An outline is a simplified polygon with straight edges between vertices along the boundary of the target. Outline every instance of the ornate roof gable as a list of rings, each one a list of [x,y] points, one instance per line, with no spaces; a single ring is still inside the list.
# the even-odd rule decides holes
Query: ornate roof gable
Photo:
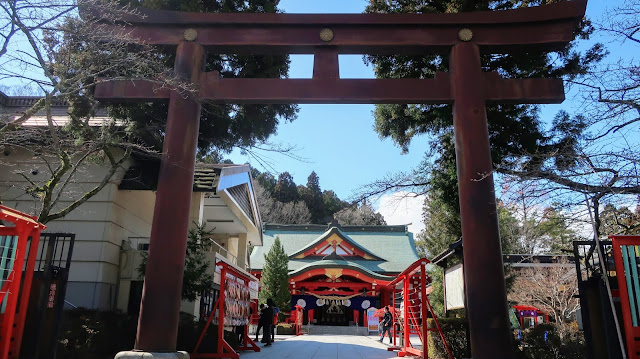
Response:
[[[329,230],[303,248],[291,254],[288,258],[295,259],[299,259],[311,257],[324,257],[332,255],[343,257],[346,259],[360,259],[381,261],[385,260],[377,256],[358,244],[341,230],[339,227],[331,227]]]

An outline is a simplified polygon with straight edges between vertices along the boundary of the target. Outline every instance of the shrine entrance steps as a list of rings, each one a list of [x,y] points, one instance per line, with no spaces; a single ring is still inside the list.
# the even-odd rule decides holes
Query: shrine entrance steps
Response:
[[[319,325],[315,325],[303,325],[303,333],[315,335],[368,335],[367,327],[357,326],[339,326]]]

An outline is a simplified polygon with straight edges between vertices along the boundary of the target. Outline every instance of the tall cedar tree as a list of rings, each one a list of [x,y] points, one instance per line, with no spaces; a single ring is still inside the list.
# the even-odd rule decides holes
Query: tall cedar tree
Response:
[[[325,210],[322,192],[319,183],[319,178],[315,171],[312,171],[308,178],[308,181],[306,187],[302,189],[301,196],[311,213],[311,223],[319,224],[323,224],[325,219]]]
[[[297,115],[298,107],[294,105],[213,104],[205,101],[202,106],[198,145],[198,149],[201,155],[217,150],[228,152],[237,147],[246,148],[266,141],[269,136],[275,132],[279,121],[293,121]],[[249,55],[227,54],[208,54],[204,71],[219,71],[222,78],[284,78],[288,76],[290,62],[288,55]],[[221,13],[277,13],[279,0],[122,0],[123,3],[155,9],[196,12]],[[161,150],[168,108],[166,103],[112,105],[111,114],[116,118],[133,120],[129,129],[148,145]],[[170,50],[164,55],[168,64],[172,65],[176,54]]]
[[[451,222],[447,227],[451,229],[458,228],[460,223],[454,142],[453,137],[453,114],[451,105],[384,104],[375,106],[375,128],[382,138],[389,137],[406,152],[413,136],[426,133],[436,137],[432,142],[432,151],[426,155],[428,159],[420,170],[429,188],[432,199],[436,198],[452,215],[447,216]],[[539,119],[536,105],[487,105],[487,115],[493,163],[515,162],[527,153],[550,152],[560,148],[566,150],[567,139],[575,135],[575,128],[570,126],[563,129],[564,136],[548,136]],[[525,52],[509,54],[482,54],[483,71],[498,71],[503,78],[560,78],[571,79],[583,74],[591,64],[600,60],[604,52],[600,44],[586,51],[584,56],[572,50],[574,43],[570,44],[552,56],[539,52]],[[410,0],[395,2],[380,0],[372,0],[365,11],[371,13],[454,13],[458,12],[500,10],[558,2],[554,0]],[[447,72],[449,59],[446,55],[426,55],[366,56],[365,61],[373,65],[378,78],[433,78],[436,72]],[[585,19],[575,31],[577,37],[586,39],[592,30],[589,21]],[[459,228],[447,234],[452,238],[460,238],[461,234]]]
[[[273,245],[269,251],[265,256],[265,264],[262,273],[261,283],[262,287],[259,296],[260,300],[264,302],[269,298],[273,298],[275,305],[282,311],[290,312],[291,306],[291,296],[289,290],[289,284],[288,265],[289,259],[282,246],[279,237],[275,237]]]

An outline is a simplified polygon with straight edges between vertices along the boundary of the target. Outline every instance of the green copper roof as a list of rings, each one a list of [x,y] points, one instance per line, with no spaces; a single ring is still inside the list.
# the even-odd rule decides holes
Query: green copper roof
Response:
[[[350,257],[348,263],[379,274],[396,274],[401,272],[410,264],[419,259],[415,246],[412,233],[406,231],[406,226],[342,226],[341,231],[346,235],[356,244],[381,259],[379,260],[352,260]],[[276,236],[279,237],[286,254],[291,255],[301,250],[325,234],[327,227],[323,225],[264,225],[264,245],[254,248],[250,258],[252,270],[262,270],[264,263],[264,255],[270,250]],[[289,259],[289,270],[294,271],[318,261],[317,257],[306,259]]]

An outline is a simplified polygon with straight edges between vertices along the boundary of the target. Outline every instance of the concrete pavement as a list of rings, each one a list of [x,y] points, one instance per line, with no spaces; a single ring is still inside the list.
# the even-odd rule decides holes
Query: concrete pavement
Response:
[[[278,340],[269,347],[265,347],[261,344],[261,352],[241,352],[239,356],[243,359],[281,359],[279,358],[302,359],[386,359],[397,358],[397,352],[387,351],[388,338],[385,338],[385,344],[378,342],[377,337],[373,336],[335,335],[303,335],[299,336],[293,336],[283,340]]]

